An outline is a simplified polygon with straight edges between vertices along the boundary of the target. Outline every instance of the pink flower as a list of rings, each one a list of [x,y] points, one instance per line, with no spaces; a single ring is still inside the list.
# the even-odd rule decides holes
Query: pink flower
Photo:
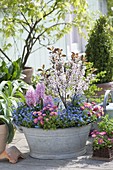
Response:
[[[92,107],[91,103],[88,103],[84,102],[84,107],[87,108],[91,109]]]
[[[81,106],[80,109],[83,110],[86,108],[83,106]]]
[[[52,112],[51,111],[50,116],[58,115],[57,112]]]
[[[58,106],[54,105],[53,108],[54,110],[58,108]]]
[[[39,101],[41,99],[43,99],[45,94],[45,85],[42,83],[38,83],[36,87],[36,92],[35,90],[37,101]]]
[[[89,115],[87,116],[92,116],[92,113],[90,112],[86,113]]]
[[[99,106],[95,106],[93,109],[93,111],[98,111],[99,110]]]
[[[44,121],[42,119],[40,122],[41,125],[44,125]]]
[[[98,135],[95,134],[93,134],[92,137],[94,138]]]
[[[43,120],[43,116],[39,116],[38,119],[39,121]]]
[[[38,116],[42,115],[42,113],[43,112],[39,111],[37,112]]]
[[[107,139],[113,143],[113,138],[109,138]]]
[[[26,97],[25,95],[26,99],[26,102],[28,106],[33,106],[31,105],[35,106],[36,104],[36,100],[35,91],[33,87],[31,86],[30,86],[26,93]]]
[[[36,117],[34,120],[35,125],[36,124],[38,123],[38,119]]]
[[[38,113],[35,111],[34,110],[33,115],[36,115]]]
[[[98,140],[98,144],[100,144],[104,143],[103,139],[101,138],[99,139]]]
[[[95,102],[91,102],[92,105],[96,105],[96,103]]]
[[[46,118],[47,123],[49,120],[49,118]]]
[[[97,116],[95,117],[100,118],[101,116],[101,114],[99,113],[95,115]]]
[[[43,107],[43,111],[48,110],[50,108],[46,107]]]
[[[96,137],[99,133],[97,130],[93,130],[93,132],[91,132],[92,137]]]
[[[99,132],[99,134],[103,136],[106,135],[106,132]]]
[[[53,108],[49,108],[49,111],[53,111],[54,109]]]
[[[103,107],[101,110],[101,114],[103,117],[104,114]]]

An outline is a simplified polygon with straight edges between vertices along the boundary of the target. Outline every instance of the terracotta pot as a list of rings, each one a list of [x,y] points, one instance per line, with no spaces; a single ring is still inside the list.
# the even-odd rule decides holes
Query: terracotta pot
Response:
[[[26,83],[31,84],[32,77],[33,73],[33,68],[31,67],[25,67],[23,71],[22,70],[22,74],[24,74],[25,75],[24,80]]]
[[[97,84],[97,87],[102,88],[102,90],[98,92],[96,92],[97,94],[97,96],[104,95],[107,89],[108,90],[112,90],[113,88],[113,82],[109,82],[107,83]]]
[[[0,125],[0,155],[5,149],[7,141],[7,137],[8,133],[7,127],[4,123],[3,125]]]

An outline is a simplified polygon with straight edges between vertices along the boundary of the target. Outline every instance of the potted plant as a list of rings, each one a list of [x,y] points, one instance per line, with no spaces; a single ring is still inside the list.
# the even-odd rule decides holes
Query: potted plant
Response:
[[[20,58],[15,61],[5,62],[7,61],[1,60],[0,63],[0,82],[5,81],[11,80],[9,81],[11,81],[19,79],[21,75],[20,60],[21,62]]]
[[[84,91],[88,88],[89,83],[92,78],[92,74],[86,75],[85,69],[86,69],[83,58],[80,56],[71,61],[64,61],[64,55],[62,55],[62,50],[52,48],[51,60],[52,66],[49,72],[49,76],[45,78],[43,82],[38,83],[35,90],[31,85],[26,93],[25,97],[27,102],[23,103],[19,103],[17,108],[14,109],[13,114],[13,120],[17,126],[19,126],[24,132],[29,144],[30,148],[30,156],[37,158],[46,159],[61,159],[70,158],[84,154],[86,151],[85,147],[87,138],[90,130],[90,126],[91,122],[95,121],[103,115],[103,108],[100,106],[96,106],[95,103],[88,103],[84,95]],[[45,87],[44,82],[46,85]]]
[[[0,4],[1,8],[1,14],[2,12],[3,16],[1,19],[1,25],[0,29],[3,34],[3,35],[7,40],[0,49],[0,51],[3,55],[3,57],[4,57],[10,61],[12,57],[8,55],[7,50],[8,50],[13,46],[15,47],[18,52],[19,56],[21,59],[21,66],[22,70],[26,68],[26,66],[28,71],[29,71],[29,67],[27,67],[29,58],[33,52],[42,47],[46,47],[51,44],[52,44],[64,36],[64,34],[68,33],[71,29],[72,25],[76,27],[76,26],[80,28],[84,27],[88,27],[89,20],[86,1],[84,0],[80,3],[79,4],[77,0],[72,0],[58,1],[56,0],[52,1],[48,1],[44,0],[43,2],[39,3],[35,1],[30,0],[26,1],[21,0],[20,2],[16,1],[14,2],[11,0],[7,3],[7,0],[1,0]],[[18,44],[18,39],[15,38],[18,37],[18,36],[20,32],[20,40],[22,43],[22,49],[19,49]],[[66,18],[72,14],[75,14],[76,17],[73,17],[72,20]],[[9,38],[11,38],[14,37],[14,45]]]
[[[96,67],[97,71],[96,74],[101,73],[99,79],[101,79],[97,82],[97,86],[104,89],[97,93],[99,94],[97,95],[104,94],[106,89],[111,89],[113,82],[112,84],[113,70],[113,63],[112,59],[113,51],[113,43],[112,38],[110,32],[109,25],[109,21],[106,16],[100,16],[100,18],[96,20],[95,24],[89,35],[88,44],[87,42],[86,48],[86,52],[85,50],[87,60],[90,62],[92,62],[95,69]],[[103,74],[104,72],[104,76]]]
[[[98,123],[99,128],[98,132],[97,130],[94,130],[92,133],[92,137],[94,138],[93,143],[93,155],[94,159],[107,160],[112,160],[113,158],[113,125],[112,127],[113,123],[113,119],[110,119],[108,115],[106,115],[106,116],[102,118],[102,121]]]
[[[7,143],[11,143],[14,136],[14,128],[12,123],[2,115],[0,115],[0,139],[1,137],[0,144],[0,154],[4,151]]]
[[[23,93],[22,88],[25,86],[23,82],[19,80],[14,80],[12,81],[2,81],[0,84],[0,140],[0,153],[2,153],[5,149],[7,143],[11,143],[12,140],[14,136],[14,128],[12,120],[12,107],[17,105],[17,101],[18,102],[23,99]],[[20,97],[21,95],[21,99]]]

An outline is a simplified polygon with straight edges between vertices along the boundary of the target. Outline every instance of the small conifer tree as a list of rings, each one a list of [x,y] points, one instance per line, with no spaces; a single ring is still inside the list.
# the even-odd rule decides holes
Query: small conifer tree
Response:
[[[112,81],[113,71],[113,41],[110,33],[109,28],[108,20],[106,16],[100,16],[100,18],[96,20],[96,22],[93,29],[92,29],[88,40],[88,44],[86,46],[86,57],[88,61],[93,63],[94,68],[97,68],[97,73],[100,73],[101,71],[105,71],[105,76],[100,77],[100,81],[97,83],[103,83]]]

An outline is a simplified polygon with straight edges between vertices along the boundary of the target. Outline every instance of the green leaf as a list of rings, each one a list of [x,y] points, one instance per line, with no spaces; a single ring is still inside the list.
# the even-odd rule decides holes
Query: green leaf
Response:
[[[14,128],[12,122],[8,121],[4,116],[0,115],[0,121],[4,122],[7,126],[8,128],[8,134],[7,139],[7,143],[11,143],[13,139],[14,135]]]

